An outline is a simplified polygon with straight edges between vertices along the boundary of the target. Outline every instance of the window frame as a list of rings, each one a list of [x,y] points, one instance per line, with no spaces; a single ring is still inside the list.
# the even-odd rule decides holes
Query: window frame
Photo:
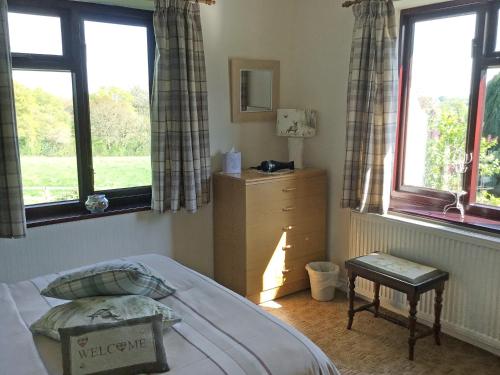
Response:
[[[84,20],[147,27],[148,68],[149,80],[149,95],[151,99],[154,65],[155,43],[153,27],[152,11],[97,4],[75,2],[64,0],[8,0],[8,11],[27,14],[53,16],[60,17],[61,26],[62,55],[52,55],[21,53],[11,53],[13,69],[19,69],[49,71],[65,71],[71,73],[73,84],[73,97],[74,119],[79,196],[79,200],[52,202],[25,206],[28,227],[76,220],[151,209],[151,186],[141,186],[108,190],[94,190],[91,131],[85,49]],[[105,193],[110,203],[110,208],[103,214],[97,215],[89,213],[84,206],[87,196],[96,193]]]
[[[448,218],[434,213],[441,212],[446,204],[453,203],[453,197],[449,193],[428,188],[404,185],[405,150],[407,125],[408,120],[407,115],[411,82],[412,57],[414,37],[414,27],[416,22],[473,13],[477,15],[475,36],[471,47],[473,60],[471,78],[471,88],[469,100],[469,109],[467,125],[466,152],[474,154],[473,165],[468,170],[464,177],[464,190],[468,192],[463,201],[468,223],[491,230],[500,231],[500,227],[496,226],[500,220],[500,209],[474,202],[476,192],[474,184],[477,179],[479,144],[481,136],[482,118],[477,117],[480,103],[480,88],[484,72],[490,67],[500,67],[500,51],[495,51],[500,3],[486,0],[460,0],[401,10],[400,24],[399,67],[400,80],[398,126],[396,140],[394,171],[390,210],[400,212],[409,213],[441,219],[454,222],[463,222],[460,217],[452,215]]]

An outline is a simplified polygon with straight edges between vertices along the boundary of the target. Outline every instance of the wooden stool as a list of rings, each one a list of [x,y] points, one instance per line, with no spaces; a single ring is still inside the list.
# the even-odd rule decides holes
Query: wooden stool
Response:
[[[348,272],[349,286],[349,308],[348,315],[349,319],[347,329],[351,330],[355,313],[366,310],[372,312],[375,317],[381,317],[392,322],[403,326],[409,329],[409,360],[413,360],[416,340],[433,334],[436,344],[440,346],[440,334],[441,330],[440,319],[442,307],[442,299],[445,283],[449,278],[449,273],[440,270],[382,253],[373,253],[368,255],[348,260],[344,263]],[[406,294],[410,307],[408,321],[402,321],[379,312],[380,301],[379,297],[380,285],[386,286]],[[416,332],[417,315],[417,306],[421,294],[434,289],[436,294],[434,311],[435,319],[433,327],[422,332]],[[358,276],[374,282],[374,297],[373,302],[354,309],[355,287],[355,281]]]

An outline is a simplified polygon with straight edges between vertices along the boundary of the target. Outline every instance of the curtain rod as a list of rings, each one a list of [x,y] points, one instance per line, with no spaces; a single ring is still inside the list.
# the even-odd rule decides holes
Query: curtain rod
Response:
[[[216,4],[216,0],[184,0],[190,2],[202,3],[208,5],[212,5]],[[155,0],[148,0],[152,2]]]
[[[351,7],[353,5],[358,4],[366,0],[351,0],[349,1],[345,1],[342,3],[342,7],[347,8],[347,7]],[[399,0],[395,0],[393,1],[397,1]],[[389,0],[385,0],[387,1]]]
[[[186,0],[189,1],[198,3],[202,3],[208,5],[214,5],[216,2],[216,0]]]
[[[364,0],[356,0],[352,1],[345,1],[342,3],[342,7],[346,8],[351,6],[362,2]]]

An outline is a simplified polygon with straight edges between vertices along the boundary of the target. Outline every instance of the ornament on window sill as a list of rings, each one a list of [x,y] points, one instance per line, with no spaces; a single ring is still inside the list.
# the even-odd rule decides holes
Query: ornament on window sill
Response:
[[[460,186],[460,188],[454,191],[449,190],[449,193],[453,195],[455,199],[453,203],[446,205],[443,210],[443,214],[446,215],[449,210],[455,209],[459,211],[461,216],[462,222],[465,217],[464,206],[461,200],[468,192],[462,190]],[[459,181],[463,184],[463,178],[465,174],[468,170],[473,161],[473,157],[472,153],[466,155],[462,161],[453,162],[452,166],[455,173],[460,176]]]
[[[90,213],[95,214],[104,213],[104,211],[108,208],[109,204],[108,200],[104,194],[96,194],[92,195],[89,195],[86,202],[85,201],[85,205],[87,209]]]

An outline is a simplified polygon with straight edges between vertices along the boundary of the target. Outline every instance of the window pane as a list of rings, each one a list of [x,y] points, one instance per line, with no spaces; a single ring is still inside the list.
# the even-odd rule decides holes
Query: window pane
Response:
[[[62,42],[60,18],[53,16],[46,16],[26,14],[9,12],[8,17],[10,42],[11,52],[18,53],[44,54],[55,55],[62,55]]]
[[[479,110],[484,109],[479,155],[478,182],[476,201],[483,204],[500,207],[500,146],[499,142],[500,132],[500,68],[489,68],[486,74],[486,93],[484,102],[480,104]]]
[[[24,199],[25,205],[78,199],[78,181],[74,127],[72,79],[71,73],[65,72],[32,71],[26,70],[14,70],[13,75],[18,133],[20,149]]]
[[[404,184],[415,186],[448,191],[462,190],[461,175],[455,172],[454,163],[464,160],[472,65],[471,44],[475,34],[476,15],[462,15],[415,23],[414,43],[407,123],[405,153]]]
[[[102,190],[151,185],[150,148],[150,128],[147,29],[143,27],[85,21],[85,36],[87,51],[87,65],[90,102],[90,110],[95,190]]]

